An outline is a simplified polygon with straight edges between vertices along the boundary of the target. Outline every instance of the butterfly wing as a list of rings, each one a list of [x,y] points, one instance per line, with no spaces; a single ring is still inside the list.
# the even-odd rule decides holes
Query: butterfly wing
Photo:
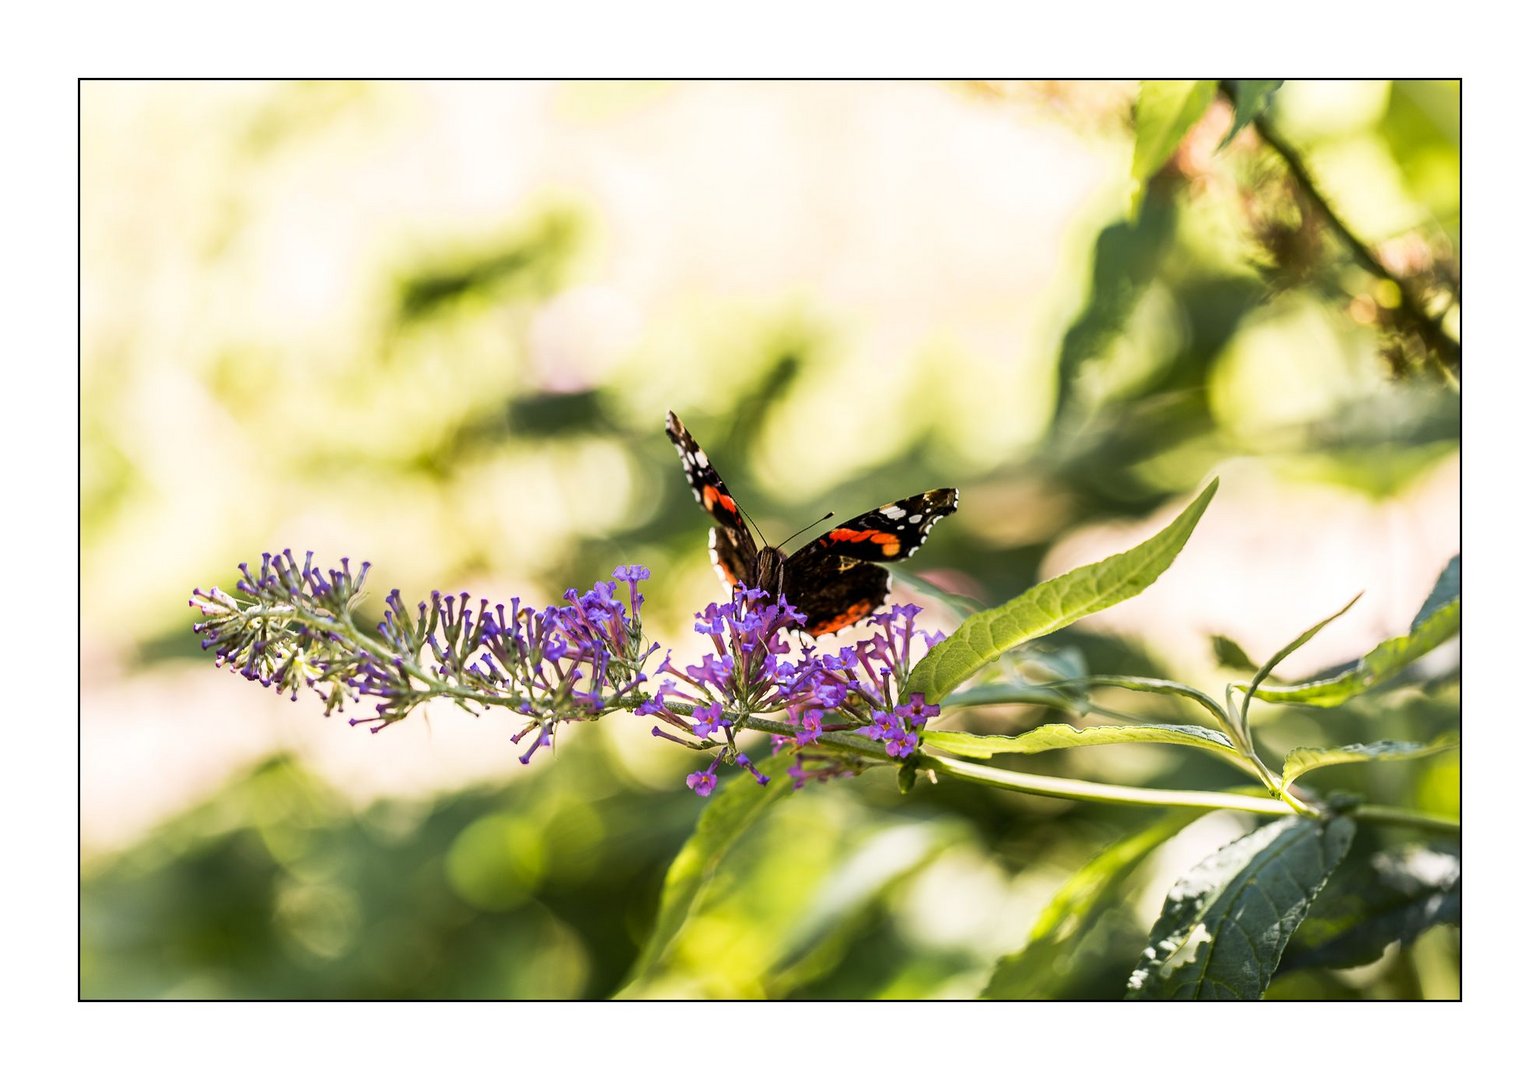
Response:
[[[757,558],[754,543],[747,530],[736,530],[726,525],[711,528],[709,545],[712,563],[729,592],[735,584],[753,585],[758,577]]]
[[[671,410],[666,417],[666,430],[680,457],[689,484],[698,502],[719,524],[711,530],[710,549],[713,564],[729,590],[737,582],[754,584],[756,577],[757,546],[727,486],[710,462],[705,452]]]
[[[958,500],[957,489],[945,488],[931,490],[877,508],[843,523],[792,555],[786,564],[787,600],[809,619],[803,631],[813,636],[832,633],[858,622],[880,606],[887,597],[891,575],[875,563],[901,561],[916,552],[937,520],[956,511]]]
[[[877,609],[886,598],[890,585],[890,576],[887,570],[878,565],[826,553],[810,546],[795,554],[788,562],[786,572],[787,601],[808,618],[802,632],[814,637],[834,633],[856,623]]]
[[[924,541],[937,520],[955,512],[958,504],[958,494],[955,488],[941,488],[928,491],[873,509],[838,526],[808,545],[808,549],[816,549],[826,554],[872,562],[900,561],[913,555]]]

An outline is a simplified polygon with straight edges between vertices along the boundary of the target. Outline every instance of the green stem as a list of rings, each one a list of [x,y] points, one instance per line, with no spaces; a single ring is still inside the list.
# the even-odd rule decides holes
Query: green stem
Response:
[[[921,754],[916,760],[917,768],[1021,793],[1111,804],[1234,810],[1268,816],[1293,816],[1299,811],[1276,799],[1224,792],[1138,788],[1005,770],[964,761]]]
[[[1460,834],[1460,819],[1410,809],[1375,805],[1361,805],[1349,811],[1350,815],[1362,821],[1391,825],[1402,825],[1422,829]]]
[[[906,760],[918,769],[1019,793],[1108,804],[1237,811],[1272,817],[1319,815],[1314,809],[1292,797],[1272,798],[1235,792],[1138,788],[1007,770],[971,762],[920,753]],[[1364,805],[1349,812],[1361,820],[1403,825],[1439,831],[1459,832],[1459,820],[1391,807]],[[893,766],[900,763],[888,757],[882,747],[868,739],[847,733],[827,732],[819,737],[819,746],[834,746]],[[743,727],[789,737],[797,731],[789,724],[750,716],[740,721]]]

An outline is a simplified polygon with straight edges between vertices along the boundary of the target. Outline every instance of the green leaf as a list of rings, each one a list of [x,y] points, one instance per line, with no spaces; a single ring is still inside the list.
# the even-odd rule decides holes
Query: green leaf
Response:
[[[785,771],[792,755],[774,757],[760,766],[771,782],[763,788],[745,771],[727,782],[710,799],[691,835],[669,868],[665,878],[658,916],[651,934],[634,965],[626,990],[643,981],[659,965],[722,861],[737,840],[776,802],[793,789]]]
[[[1064,883],[1041,912],[1021,950],[999,960],[982,997],[993,1000],[1039,1000],[1056,998],[1072,949],[1105,908],[1126,897],[1120,886],[1143,859],[1207,811],[1195,809],[1180,809],[1166,813],[1144,829],[1110,845]]]
[[[1301,776],[1316,769],[1334,765],[1380,760],[1406,760],[1432,755],[1455,747],[1459,744],[1458,734],[1450,732],[1427,744],[1384,740],[1369,744],[1356,744],[1334,748],[1297,747],[1286,755],[1283,770],[1283,781],[1285,785],[1291,784]]]
[[[1229,80],[1226,84],[1233,102],[1234,118],[1231,127],[1217,148],[1221,150],[1243,129],[1266,109],[1274,92],[1282,85],[1283,80]]]
[[[1130,550],[1039,584],[1003,605],[974,614],[920,660],[912,672],[905,691],[922,693],[928,702],[936,704],[965,680],[1002,655],[1004,651],[1067,626],[1079,619],[1142,592],[1161,575],[1179,553],[1218,487],[1215,479],[1165,530]]]
[[[1415,631],[1434,614],[1460,596],[1460,557],[1457,553],[1449,562],[1441,573],[1432,591],[1426,599],[1411,623],[1410,630]]]
[[[1149,944],[1129,980],[1129,999],[1260,999],[1278,965],[1287,942],[1350,845],[1356,828],[1349,818],[1335,818],[1327,823],[1295,816],[1275,821],[1224,847],[1200,863],[1173,887],[1151,932]]]
[[[1279,967],[1280,972],[1314,967],[1351,968],[1376,961],[1391,943],[1409,944],[1428,928],[1439,923],[1461,924],[1461,869],[1459,857],[1415,844],[1398,849],[1374,852],[1365,858],[1350,857],[1327,885],[1294,935]]]
[[[1237,753],[1230,740],[1220,732],[1194,725],[1107,725],[1081,729],[1063,723],[1045,724],[1021,734],[984,736],[962,732],[935,730],[923,733],[924,748],[976,760],[986,760],[997,754],[1033,754],[1049,750],[1131,743],[1155,743],[1196,747],[1222,754]]]
[[[870,933],[873,923],[883,918],[895,895],[941,856],[953,851],[970,836],[960,821],[927,821],[902,824],[892,822],[874,831],[842,857],[822,883],[799,921],[787,930],[779,944],[779,954],[765,976],[766,996],[773,1001],[790,996],[801,986],[821,978],[844,962],[852,946]]]
[[[1094,676],[1076,681],[1085,686],[1112,687],[1141,692],[1148,692],[1184,698],[1199,704],[1223,725],[1228,723],[1228,718],[1220,705],[1207,695],[1193,687],[1175,681],[1139,676]]]
[[[1262,687],[1254,691],[1259,700],[1316,707],[1329,707],[1338,705],[1380,684],[1458,633],[1460,628],[1460,598],[1456,596],[1421,619],[1409,633],[1383,642],[1345,671],[1332,677],[1302,683]]]
[[[1271,657],[1256,674],[1246,691],[1239,713],[1239,722],[1244,732],[1249,703],[1253,697],[1258,695],[1260,685],[1278,664],[1309,641],[1321,630],[1351,609],[1362,596],[1362,591],[1337,612],[1319,622],[1301,634]],[[1265,696],[1262,700],[1274,700]]]
[[[1217,94],[1216,80],[1153,80],[1141,82],[1135,115],[1135,136],[1131,174],[1138,185],[1134,197],[1135,210],[1142,201],[1146,181],[1168,161],[1194,123],[1201,118]]]
[[[1210,635],[1210,642],[1216,662],[1223,667],[1236,670],[1255,671],[1258,665],[1253,662],[1239,644],[1227,636],[1219,634]]]

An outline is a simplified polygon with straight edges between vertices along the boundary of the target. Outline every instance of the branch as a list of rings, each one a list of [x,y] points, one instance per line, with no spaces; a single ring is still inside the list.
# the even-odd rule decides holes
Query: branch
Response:
[[[1374,276],[1395,286],[1399,292],[1405,313],[1431,348],[1449,376],[1458,376],[1461,360],[1461,345],[1447,334],[1440,321],[1423,306],[1413,285],[1389,269],[1373,250],[1355,234],[1329,204],[1306,167],[1299,153],[1281,137],[1264,113],[1253,118],[1252,123],[1259,136],[1287,165],[1297,184],[1348,250],[1357,264]],[[1222,80],[1221,89],[1233,107],[1235,98]]]

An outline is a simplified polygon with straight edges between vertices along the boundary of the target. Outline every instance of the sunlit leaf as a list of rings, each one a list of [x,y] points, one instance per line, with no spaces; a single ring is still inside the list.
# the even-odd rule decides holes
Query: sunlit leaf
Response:
[[[1362,596],[1361,592],[1356,595],[1340,610],[1324,619],[1302,633],[1272,656],[1258,671],[1246,691],[1240,710],[1240,719],[1243,727],[1251,699],[1259,694],[1260,685],[1282,661],[1309,641],[1328,625],[1339,618],[1354,606]],[[1274,700],[1264,696],[1263,700]]]
[[[1057,996],[1069,955],[1078,940],[1102,911],[1126,896],[1120,886],[1144,858],[1207,811],[1191,809],[1169,811],[1147,827],[1106,848],[1081,869],[1072,875],[1047,903],[1031,930],[1023,949],[999,961],[982,996],[987,999],[1002,1000],[1050,999]]]
[[[1391,943],[1409,944],[1436,923],[1459,925],[1461,916],[1461,869],[1459,857],[1413,844],[1396,850],[1374,852],[1365,858],[1350,857],[1332,878],[1293,937],[1278,969],[1282,971],[1316,967],[1347,968],[1374,962]]]
[[[701,814],[695,830],[671,864],[665,879],[656,923],[633,968],[628,989],[646,978],[665,956],[721,862],[739,838],[773,804],[793,789],[784,773],[791,756],[777,756],[759,766],[770,779],[768,786],[761,786],[748,773],[741,773],[720,786]]]
[[[1201,862],[1173,887],[1153,928],[1144,955],[1129,980],[1128,998],[1260,1000],[1278,964],[1287,942],[1350,845],[1356,828],[1349,818],[1337,818],[1325,823],[1297,817],[1274,821],[1228,845]]]
[[[1229,739],[1220,732],[1194,725],[1106,725],[1080,729],[1067,724],[1057,723],[1044,725],[1016,735],[978,735],[962,732],[938,730],[925,732],[923,743],[926,749],[977,760],[986,760],[997,754],[1033,754],[1051,750],[1133,743],[1154,743],[1195,747],[1223,754],[1232,754],[1236,752]]]
[[[1424,616],[1411,632],[1381,643],[1354,665],[1333,677],[1301,683],[1257,688],[1254,695],[1260,700],[1317,707],[1331,707],[1342,703],[1380,684],[1458,633],[1460,628],[1460,598],[1456,597]]]
[[[1310,771],[1328,766],[1372,761],[1405,760],[1427,756],[1451,749],[1458,745],[1458,735],[1451,732],[1427,744],[1386,740],[1368,744],[1356,744],[1333,748],[1301,747],[1287,753],[1283,770],[1283,782],[1288,785]]]
[[[1231,80],[1227,84],[1233,99],[1234,118],[1231,126],[1217,148],[1223,150],[1236,135],[1262,113],[1269,103],[1273,94],[1282,84],[1283,80]]]
[[[1215,479],[1165,530],[1130,550],[1039,584],[1009,602],[969,617],[914,667],[906,691],[922,693],[933,704],[1009,649],[1062,628],[1090,614],[1142,592],[1161,575],[1179,553],[1218,487]]]
[[[940,856],[967,839],[967,831],[956,822],[928,821],[893,825],[873,833],[841,860],[833,872],[822,882],[807,911],[786,936],[782,952],[765,978],[768,997],[783,998],[798,988],[825,975],[845,958],[853,942],[870,930],[871,924],[891,905],[893,896]]]
[[[1149,80],[1141,83],[1135,114],[1135,138],[1131,174],[1139,186],[1134,198],[1135,208],[1142,201],[1145,181],[1168,161],[1194,123],[1201,118],[1216,95],[1218,83],[1214,80]]]

